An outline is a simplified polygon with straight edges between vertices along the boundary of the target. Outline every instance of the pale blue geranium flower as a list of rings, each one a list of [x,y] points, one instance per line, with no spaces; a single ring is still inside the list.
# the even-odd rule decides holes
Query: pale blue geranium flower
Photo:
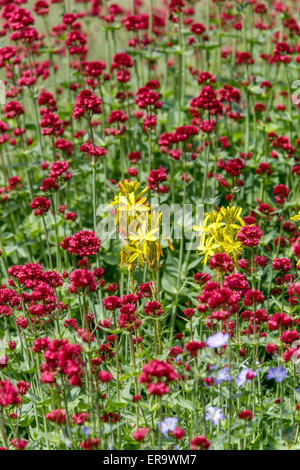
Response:
[[[248,383],[251,379],[252,378],[247,379],[247,374],[250,373],[253,377],[253,373],[255,377],[257,375],[255,371],[251,369],[247,368],[244,368],[238,375],[235,379],[236,383],[237,386],[240,387],[246,382]]]
[[[226,367],[217,372],[217,373],[213,375],[214,381],[216,385],[220,385],[223,381],[230,381],[231,379],[231,377],[229,373],[229,369],[230,368]]]
[[[224,334],[221,332],[220,332],[213,335],[206,340],[206,344],[211,348],[217,348],[226,345],[228,341],[229,336],[228,334]]]
[[[287,373],[286,369],[282,366],[278,366],[277,368],[270,368],[267,373],[267,379],[269,380],[274,379],[276,383],[277,382],[281,382],[287,377]]]
[[[159,422],[158,427],[159,431],[168,439],[168,433],[174,431],[177,425],[178,419],[177,417],[168,417],[163,420],[164,421]]]
[[[212,423],[214,424],[218,424],[219,421],[223,421],[225,418],[225,417],[221,409],[216,407],[211,406],[207,406],[206,409],[206,415],[205,417],[206,421],[211,420]]]

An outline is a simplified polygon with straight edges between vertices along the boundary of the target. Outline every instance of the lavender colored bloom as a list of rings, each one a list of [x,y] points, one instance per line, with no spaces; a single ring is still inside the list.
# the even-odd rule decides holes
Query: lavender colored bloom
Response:
[[[84,426],[83,428],[83,432],[88,438],[90,435],[90,428],[88,426]]]
[[[275,370],[275,368],[270,368],[267,373],[267,380],[275,379],[275,382],[281,382],[287,377],[287,373],[286,369],[282,366],[278,366]]]
[[[207,406],[206,409],[206,415],[205,417],[206,421],[211,420],[212,423],[214,424],[218,424],[219,421],[223,421],[225,418],[225,417],[221,409],[216,407],[211,406]]]
[[[220,385],[223,381],[230,381],[231,379],[231,377],[229,373],[229,368],[227,367],[220,370],[215,374],[213,375],[214,381],[216,385]]]
[[[211,348],[217,348],[226,345],[228,341],[229,336],[228,334],[224,334],[221,332],[219,332],[210,337],[206,340],[206,344]]]
[[[177,425],[178,419],[177,417],[168,417],[163,420],[164,421],[159,422],[158,427],[159,431],[168,439],[168,432],[171,431],[171,432],[174,431]]]
[[[255,377],[257,375],[255,371],[251,369],[246,368],[242,370],[235,379],[237,387],[241,387],[246,381],[247,383],[252,379],[247,379],[247,374],[249,373],[254,374]]]

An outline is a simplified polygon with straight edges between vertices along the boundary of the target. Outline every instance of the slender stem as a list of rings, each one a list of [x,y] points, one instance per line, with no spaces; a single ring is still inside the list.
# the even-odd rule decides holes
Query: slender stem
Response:
[[[53,268],[51,254],[49,240],[48,233],[44,217],[42,214],[42,218],[44,229],[45,235],[47,247],[49,260],[49,264],[51,269]]]
[[[229,389],[229,393],[228,408],[228,424],[227,433],[228,445],[228,449],[226,450],[230,450],[231,442],[231,427],[232,407],[232,382],[230,379],[228,385]],[[229,373],[231,373],[231,350],[230,339],[229,337],[228,344],[228,357]]]
[[[5,448],[8,449],[8,442],[5,428],[4,419],[3,409],[1,405],[0,408],[0,423],[1,433],[3,440]]]
[[[116,333],[115,334],[115,355],[116,367],[116,371],[117,377],[116,375],[117,394],[117,400],[119,403],[120,399],[120,371],[119,356],[118,337]],[[116,318],[116,314],[114,310],[114,327],[115,331],[117,327]]]

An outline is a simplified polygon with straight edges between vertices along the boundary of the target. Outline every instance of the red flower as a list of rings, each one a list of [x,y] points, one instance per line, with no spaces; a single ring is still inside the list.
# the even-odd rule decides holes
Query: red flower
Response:
[[[87,421],[89,420],[89,413],[85,412],[80,412],[82,413],[74,414],[72,417],[73,422],[78,425],[82,425],[83,424]]]
[[[67,419],[65,411],[61,409],[56,409],[46,414],[46,419],[57,424],[65,424]]]
[[[147,178],[148,184],[149,189],[158,193],[164,193],[168,191],[168,186],[159,184],[162,182],[167,181],[168,177],[167,170],[160,165],[158,169],[154,170],[153,170],[149,173],[149,177]]]
[[[210,269],[215,269],[224,273],[228,272],[232,272],[234,270],[233,261],[226,253],[216,253],[216,254],[212,256],[209,262]]]
[[[138,379],[139,383],[145,383],[147,387],[149,394],[152,395],[162,396],[165,394],[169,393],[169,388],[167,384],[172,381],[176,380],[178,377],[174,370],[173,366],[172,366],[166,362],[157,360],[151,360],[143,366],[143,370]],[[157,380],[155,383],[155,378]]]
[[[113,378],[112,374],[107,371],[99,371],[99,372],[98,376],[102,384],[103,383],[107,383],[112,381],[113,379]]]
[[[82,448],[86,450],[91,450],[96,447],[98,447],[99,443],[99,439],[97,438],[92,438],[88,437],[86,440],[81,442],[80,444],[80,448]]]
[[[292,264],[289,258],[275,258],[272,264],[272,268],[277,271],[287,272],[288,271],[291,269],[292,269]]]
[[[237,235],[238,240],[245,246],[252,247],[259,245],[259,241],[263,234],[262,230],[258,227],[254,225],[246,225],[242,227],[241,227]]]
[[[204,435],[200,435],[202,436],[197,436],[193,437],[190,441],[190,449],[192,450],[196,450],[199,448],[203,450],[208,450],[210,446],[210,443]]]
[[[205,346],[205,342],[190,341],[186,346],[186,349],[189,353],[191,357],[196,357],[199,349],[203,349]]]
[[[185,433],[185,432],[182,428],[178,427],[176,427],[172,432],[172,434],[175,438],[176,440],[180,440],[184,437]]]
[[[33,210],[33,212],[35,216],[44,215],[49,210],[50,206],[50,201],[44,197],[42,195],[41,197],[37,197],[33,199],[33,200],[30,204],[30,206]]]
[[[135,431],[132,434],[134,440],[138,442],[144,442],[146,436],[149,431],[149,428],[147,427],[145,428],[139,428]]]
[[[144,313],[147,315],[156,317],[162,315],[163,313],[163,309],[162,311],[161,305],[158,301],[154,300],[155,301],[150,301],[145,304]]]
[[[72,293],[78,293],[82,291],[83,290],[87,289],[88,292],[92,292],[95,291],[97,286],[93,275],[92,272],[87,269],[78,269],[71,272],[70,277],[71,283],[69,287],[69,291]]]
[[[275,200],[278,205],[280,205],[284,203],[288,197],[290,191],[287,186],[286,186],[283,184],[279,184],[273,188],[273,192],[275,196]]]
[[[86,257],[94,255],[99,252],[100,243],[100,239],[96,237],[95,232],[88,230],[81,230],[62,242],[61,245],[63,249],[67,249],[68,253],[77,255],[81,257]]]
[[[14,404],[19,404],[21,401],[17,391],[10,381],[8,379],[4,381],[0,381],[0,405],[3,407]]]
[[[240,419],[249,420],[249,421],[252,420],[253,416],[252,412],[250,410],[246,409],[247,410],[242,410],[238,415]]]
[[[87,89],[86,90],[82,90],[76,98],[76,101],[74,106],[72,116],[76,119],[80,119],[82,116],[90,120],[93,114],[101,114],[102,112],[101,106],[102,102],[101,99],[96,96],[91,90]]]
[[[204,33],[206,29],[204,25],[201,23],[195,23],[191,26],[190,31],[193,33],[197,35],[200,35]]]
[[[27,442],[28,441],[17,438],[12,438],[11,441],[10,441],[13,447],[18,450],[22,450],[27,446]]]

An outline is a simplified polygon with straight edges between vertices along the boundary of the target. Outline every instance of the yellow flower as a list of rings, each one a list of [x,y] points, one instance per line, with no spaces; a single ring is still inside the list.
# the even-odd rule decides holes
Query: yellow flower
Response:
[[[242,210],[241,208],[238,208],[234,206],[230,207],[226,208],[222,207],[220,211],[221,214],[225,223],[225,231],[230,237],[234,238],[237,232],[238,230],[239,232],[240,227],[245,225],[245,223],[241,217],[240,217]],[[239,224],[235,223],[239,221]]]
[[[224,252],[230,255],[231,255],[235,262],[237,262],[239,255],[243,252],[243,248],[241,244],[238,240],[237,240],[228,239],[223,242]]]
[[[126,263],[127,266],[129,271],[133,271],[138,264],[139,264],[143,265],[144,263],[143,254],[139,246],[135,244],[131,244],[133,245],[128,245],[124,247],[121,251],[121,261],[120,265],[122,269]]]
[[[208,260],[208,258],[214,255],[217,251],[220,246],[219,244],[214,242],[213,238],[209,238],[205,240],[203,244],[199,245],[198,249],[200,252],[200,253],[204,255],[204,258],[203,263],[206,264]]]
[[[135,180],[135,181],[124,180],[119,182],[119,194],[122,195],[127,195],[131,193],[136,193],[139,188],[139,182]],[[148,187],[145,187],[137,196],[138,199],[148,191]]]
[[[124,246],[121,251],[121,269],[126,265],[129,271],[134,271],[138,265],[147,265],[149,270],[153,272],[158,270],[160,257],[163,256],[160,230],[162,213],[152,212],[150,207],[147,202],[147,198],[144,196],[148,189],[148,187],[138,192],[140,184],[136,181],[131,182],[126,180],[119,183],[119,193],[109,205],[111,207],[116,206],[116,224],[120,223],[119,230]],[[169,246],[173,251],[174,249],[168,237],[166,237]]]
[[[131,182],[127,180],[119,182],[119,193],[109,205],[110,207],[117,206],[116,211],[116,226],[118,223],[121,214],[122,222],[124,224],[124,218],[127,218],[126,222],[129,223],[138,215],[142,212],[146,212],[150,210],[150,207],[146,203],[147,198],[142,196],[146,193],[148,189],[147,187],[141,191],[137,195],[136,193],[139,187],[139,183],[136,181]]]
[[[244,227],[245,223],[241,217],[242,209],[235,206],[231,206],[233,207],[221,207],[220,211],[220,215],[221,215],[223,219],[225,219],[226,224],[232,224],[232,222],[238,221]]]
[[[209,257],[213,256],[214,254],[224,252],[231,256],[236,263],[243,250],[241,243],[237,240],[236,236],[241,226],[246,225],[241,217],[242,209],[234,206],[231,207],[221,207],[220,211],[218,212],[214,210],[210,213],[207,213],[203,223],[198,226],[193,226],[193,230],[200,232],[203,236],[203,240],[200,243],[198,249],[204,256],[203,263],[206,264]]]
[[[152,230],[148,230],[148,226],[147,221],[146,219],[139,227],[136,234],[129,234],[129,240],[135,242],[140,248],[140,249],[146,259],[149,255],[149,244],[152,242],[156,242],[158,239],[159,234],[159,230],[160,229],[156,228]]]
[[[300,212],[299,210],[298,214],[292,217],[291,216],[291,220],[296,221],[300,221]]]

